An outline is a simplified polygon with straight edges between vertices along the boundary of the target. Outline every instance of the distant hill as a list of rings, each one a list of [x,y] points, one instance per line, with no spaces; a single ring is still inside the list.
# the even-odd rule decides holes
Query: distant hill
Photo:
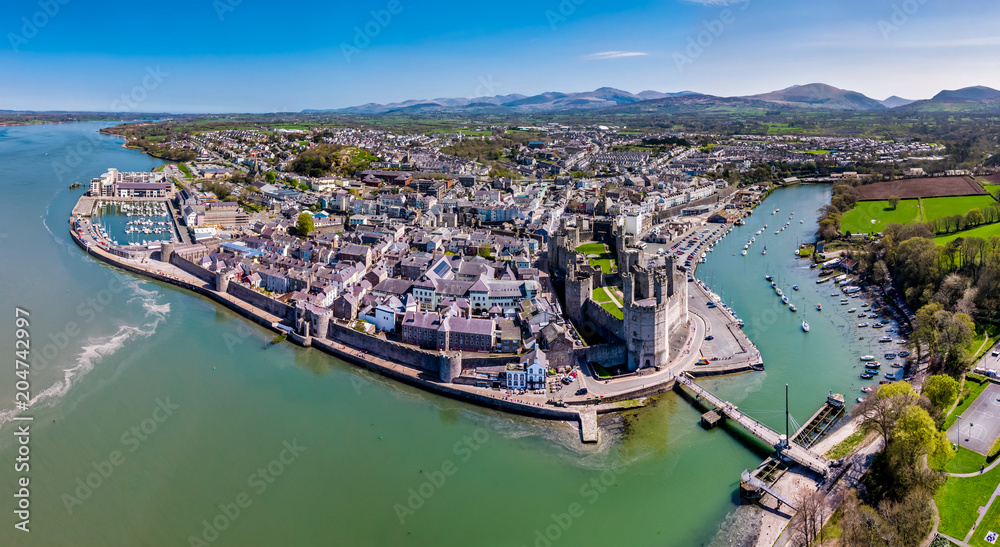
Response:
[[[606,111],[610,113],[621,114],[673,114],[698,112],[711,113],[717,113],[752,110],[766,111],[775,109],[775,103],[744,97],[723,97],[694,93],[689,93],[660,99],[650,100],[614,107]]]
[[[489,97],[423,99],[384,104],[371,103],[340,109],[316,110],[304,110],[303,113],[381,114],[386,113],[419,114],[449,113],[506,114],[522,114],[594,110],[622,112],[658,112],[729,111],[744,109],[766,110],[789,109],[861,111],[884,111],[890,109],[909,109],[917,111],[968,111],[1000,109],[1000,91],[982,86],[943,91],[931,99],[919,101],[905,99],[895,95],[883,101],[876,100],[855,91],[841,89],[824,83],[814,83],[751,96],[721,97],[688,91],[669,93],[650,90],[634,93],[610,87],[603,87],[589,92],[567,92],[551,91],[529,96],[521,94],[500,95]]]
[[[983,86],[976,86],[974,87],[969,87],[956,90],[945,90],[936,95],[932,100],[956,100],[979,101],[994,101],[1000,98],[1000,91],[995,89]]]
[[[745,98],[770,102],[797,107],[819,109],[846,110],[883,110],[887,106],[858,92],[845,90],[821,83],[815,83],[806,85],[800,85],[769,93],[750,96]]]
[[[894,108],[908,105],[917,101],[902,98],[894,95],[880,102],[888,108]]]
[[[944,90],[928,100],[917,101],[901,108],[904,109],[925,112],[991,112],[1000,110],[1000,91],[992,88],[981,86],[976,86],[953,90]]]
[[[666,93],[648,90],[637,94],[609,87],[604,87],[593,91],[576,93],[556,92],[547,92],[532,96],[518,94],[490,97],[462,98],[444,98],[425,100],[410,100],[398,103],[381,104],[371,103],[347,108],[322,110],[315,109],[305,110],[302,113],[323,113],[332,112],[341,113],[374,114],[393,112],[455,112],[473,109],[483,111],[523,113],[597,109],[641,102],[646,100],[694,94],[692,92]]]

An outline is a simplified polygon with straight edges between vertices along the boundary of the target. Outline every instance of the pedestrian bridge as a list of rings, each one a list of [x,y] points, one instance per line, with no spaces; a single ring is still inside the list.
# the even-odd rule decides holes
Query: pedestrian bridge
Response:
[[[717,408],[717,412],[735,421],[754,436],[776,449],[780,455],[797,463],[825,477],[829,470],[828,460],[795,443],[789,442],[788,447],[784,446],[784,440],[780,434],[767,426],[740,411],[736,405],[722,399],[695,383],[692,376],[685,372],[674,377],[677,385],[686,387],[697,396]]]

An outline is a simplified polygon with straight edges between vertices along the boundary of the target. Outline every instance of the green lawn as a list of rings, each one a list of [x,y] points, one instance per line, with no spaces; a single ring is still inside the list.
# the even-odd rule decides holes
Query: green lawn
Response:
[[[575,251],[588,255],[590,266],[595,267],[600,266],[603,273],[611,273],[616,271],[616,262],[614,258],[610,253],[606,245],[600,243],[582,244]]]
[[[986,462],[986,457],[961,446],[954,457],[942,466],[940,461],[930,460],[928,462],[931,468],[938,471],[945,471],[951,473],[969,473],[978,472]]]
[[[593,300],[600,304],[602,304],[613,301],[612,300],[605,287],[601,287],[593,291],[592,296]]]
[[[608,252],[607,246],[605,244],[597,243],[589,243],[577,247],[576,251],[586,254],[602,254]]]
[[[902,200],[894,211],[888,201],[868,201],[858,202],[854,209],[845,214],[841,221],[841,231],[845,233],[849,231],[853,233],[870,233],[881,232],[887,224],[892,223],[904,224],[921,221],[918,200]],[[873,225],[872,220],[876,221]]]
[[[978,517],[978,508],[988,502],[989,498],[1000,480],[1000,466],[985,474],[967,478],[948,477],[944,485],[940,487],[934,497],[941,516],[940,532],[953,537],[964,538]]]
[[[996,547],[985,541],[985,537],[988,532],[992,531],[1000,533],[1000,504],[995,499],[994,502],[990,507],[983,519],[980,523],[969,542],[970,545],[980,547]]]
[[[964,196],[960,197],[928,198],[922,200],[923,204],[924,222],[947,216],[960,215],[964,216],[970,209],[977,208],[983,209],[997,202],[990,196]]]
[[[987,239],[994,235],[1000,235],[1000,223],[994,223],[967,230],[935,237],[934,241],[940,245],[946,244],[955,239],[962,237],[977,237]]]
[[[947,417],[941,429],[947,431],[956,420],[960,416],[970,407],[973,402],[985,389],[989,385],[989,381],[980,384],[967,378],[965,382],[964,398],[951,414]]]
[[[621,320],[625,318],[622,309],[612,302],[607,302],[602,304],[601,303],[601,307],[610,313],[615,317]]]
[[[840,459],[855,450],[867,436],[865,432],[858,430],[839,443],[826,453],[825,457],[829,459]]]

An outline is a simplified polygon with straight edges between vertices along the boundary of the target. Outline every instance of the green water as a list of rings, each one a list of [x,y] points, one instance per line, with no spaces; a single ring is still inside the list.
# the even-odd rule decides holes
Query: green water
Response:
[[[69,241],[66,218],[80,192],[66,189],[116,166],[121,170],[151,169],[157,162],[97,134],[97,123],[0,129],[0,235],[2,303],[9,325],[1,329],[0,420],[8,421],[13,409],[13,307],[29,309],[35,361],[31,379],[33,395],[30,472],[11,473],[17,448],[11,421],[0,427],[0,497],[7,508],[0,532],[0,545],[51,546],[276,545],[730,545],[744,542],[760,516],[757,509],[736,505],[739,472],[759,464],[762,453],[725,430],[703,431],[696,425],[701,412],[672,393],[661,397],[652,407],[630,413],[625,428],[615,421],[599,447],[581,446],[575,428],[494,413],[402,386],[313,351],[282,344],[263,349],[264,331],[193,294],[121,273],[87,257]],[[846,393],[856,374],[849,332],[811,313],[812,333],[803,336],[793,315],[784,309],[780,318],[755,335],[767,362],[768,372],[709,382],[710,387],[775,426],[782,422],[780,397],[786,381],[792,384],[792,413],[804,421],[831,388]],[[798,271],[790,258],[796,235],[785,230],[787,249],[746,259],[723,252],[728,244],[741,249],[744,236],[733,233],[698,275],[712,277],[749,326],[755,307],[772,303],[760,270],[769,268],[815,292],[808,271]],[[815,229],[813,216],[829,192],[822,187],[782,190],[768,200],[806,220],[802,234]],[[22,474],[31,479],[31,532],[15,531],[13,487]],[[76,175],[59,177],[69,159]],[[71,321],[80,332],[62,337]],[[305,447],[294,456],[285,445]]]

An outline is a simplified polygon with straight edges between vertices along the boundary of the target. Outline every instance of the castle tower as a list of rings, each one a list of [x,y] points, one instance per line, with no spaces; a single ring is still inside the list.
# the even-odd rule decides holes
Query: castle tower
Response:
[[[623,294],[624,300],[623,304],[627,307],[632,305],[634,301],[634,279],[630,273],[625,273],[622,275],[623,285]]]
[[[625,337],[628,369],[634,371],[644,368],[664,367],[669,365],[669,350],[668,341],[669,335],[668,304],[667,297],[662,295],[668,286],[662,276],[656,276],[653,290],[655,296],[636,300],[634,296],[634,277],[630,274],[623,276],[625,292],[624,327],[623,333]]]
[[[175,247],[174,243],[166,241],[161,242],[161,261],[169,264],[173,256]]]
[[[227,293],[229,284],[230,272],[226,271],[217,271],[215,274],[215,285],[217,291],[223,293]]]
[[[578,325],[582,324],[583,318],[583,308],[587,300],[591,299],[593,282],[590,274],[577,271],[574,263],[571,263],[566,277],[565,302],[565,307],[564,311],[566,316]]]

